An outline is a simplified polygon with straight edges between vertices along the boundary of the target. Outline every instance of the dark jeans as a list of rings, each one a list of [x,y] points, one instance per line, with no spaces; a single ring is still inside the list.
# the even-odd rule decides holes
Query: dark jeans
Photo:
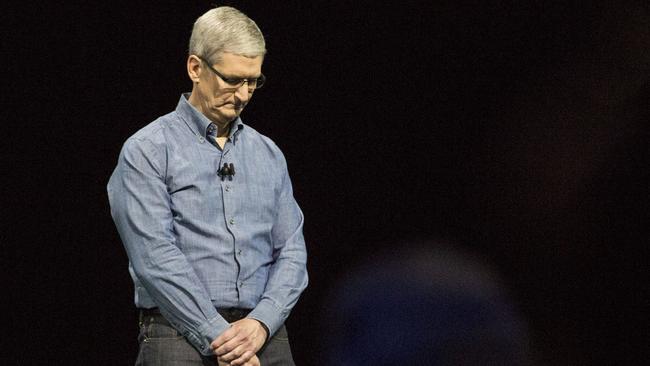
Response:
[[[214,366],[218,364],[215,356],[206,357],[202,355],[178,332],[164,321],[159,321],[155,318],[148,318],[141,322],[138,340],[140,345],[139,352],[136,362],[136,366],[194,366],[209,365]],[[284,324],[257,354],[260,361],[261,366],[291,366],[295,365],[292,358],[287,331]]]

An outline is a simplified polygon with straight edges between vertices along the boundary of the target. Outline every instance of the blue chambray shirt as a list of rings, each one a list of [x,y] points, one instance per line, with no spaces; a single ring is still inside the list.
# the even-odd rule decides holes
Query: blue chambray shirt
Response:
[[[125,142],[107,188],[113,218],[129,258],[129,270],[135,286],[135,305],[140,308],[158,307],[162,313],[202,354],[211,355],[210,343],[230,326],[215,309],[231,307],[253,309],[248,316],[264,323],[272,335],[281,326],[307,285],[306,250],[303,235],[303,215],[294,198],[284,156],[273,142],[238,119],[233,122],[228,140],[222,151],[206,140],[206,131],[210,121],[187,101],[188,94],[183,94],[175,111],[159,118],[137,132]],[[235,175],[222,180],[217,171],[225,162],[235,166]]]

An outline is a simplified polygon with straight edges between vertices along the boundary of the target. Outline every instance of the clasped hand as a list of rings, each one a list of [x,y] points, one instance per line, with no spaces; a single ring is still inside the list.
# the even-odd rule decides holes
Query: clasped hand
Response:
[[[216,338],[211,344],[213,350],[218,359],[220,365],[245,366],[260,366],[259,361],[256,354],[265,343],[267,336],[267,332],[260,322],[254,319],[246,318],[231,323],[231,327]]]

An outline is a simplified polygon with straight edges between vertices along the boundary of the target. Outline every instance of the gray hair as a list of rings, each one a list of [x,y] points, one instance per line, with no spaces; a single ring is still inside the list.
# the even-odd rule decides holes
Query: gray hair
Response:
[[[222,54],[226,52],[247,57],[263,56],[266,52],[265,41],[262,33],[254,21],[237,9],[226,6],[221,6],[208,11],[198,18],[194,24],[189,44],[189,54],[201,57],[212,63],[219,63]]]

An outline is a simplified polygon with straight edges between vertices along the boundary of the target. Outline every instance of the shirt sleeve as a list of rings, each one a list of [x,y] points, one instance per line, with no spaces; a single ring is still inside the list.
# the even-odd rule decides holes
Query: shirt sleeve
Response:
[[[273,260],[265,290],[259,303],[247,317],[261,321],[269,330],[269,337],[273,335],[284,322],[308,283],[308,276],[306,266],[307,255],[303,232],[304,217],[293,195],[292,187],[284,158],[282,156],[283,174],[281,191],[278,201],[278,208],[272,231],[273,249]]]
[[[178,247],[172,229],[173,217],[170,205],[170,199],[165,182],[165,168],[164,151],[158,151],[151,141],[132,138],[125,143],[121,152],[116,169],[110,179],[107,187],[112,216],[129,258],[133,271],[159,308],[163,316],[201,353],[205,355],[213,354],[209,344],[219,335],[230,326],[218,313],[214,307],[206,290],[199,280],[193,268]]]

